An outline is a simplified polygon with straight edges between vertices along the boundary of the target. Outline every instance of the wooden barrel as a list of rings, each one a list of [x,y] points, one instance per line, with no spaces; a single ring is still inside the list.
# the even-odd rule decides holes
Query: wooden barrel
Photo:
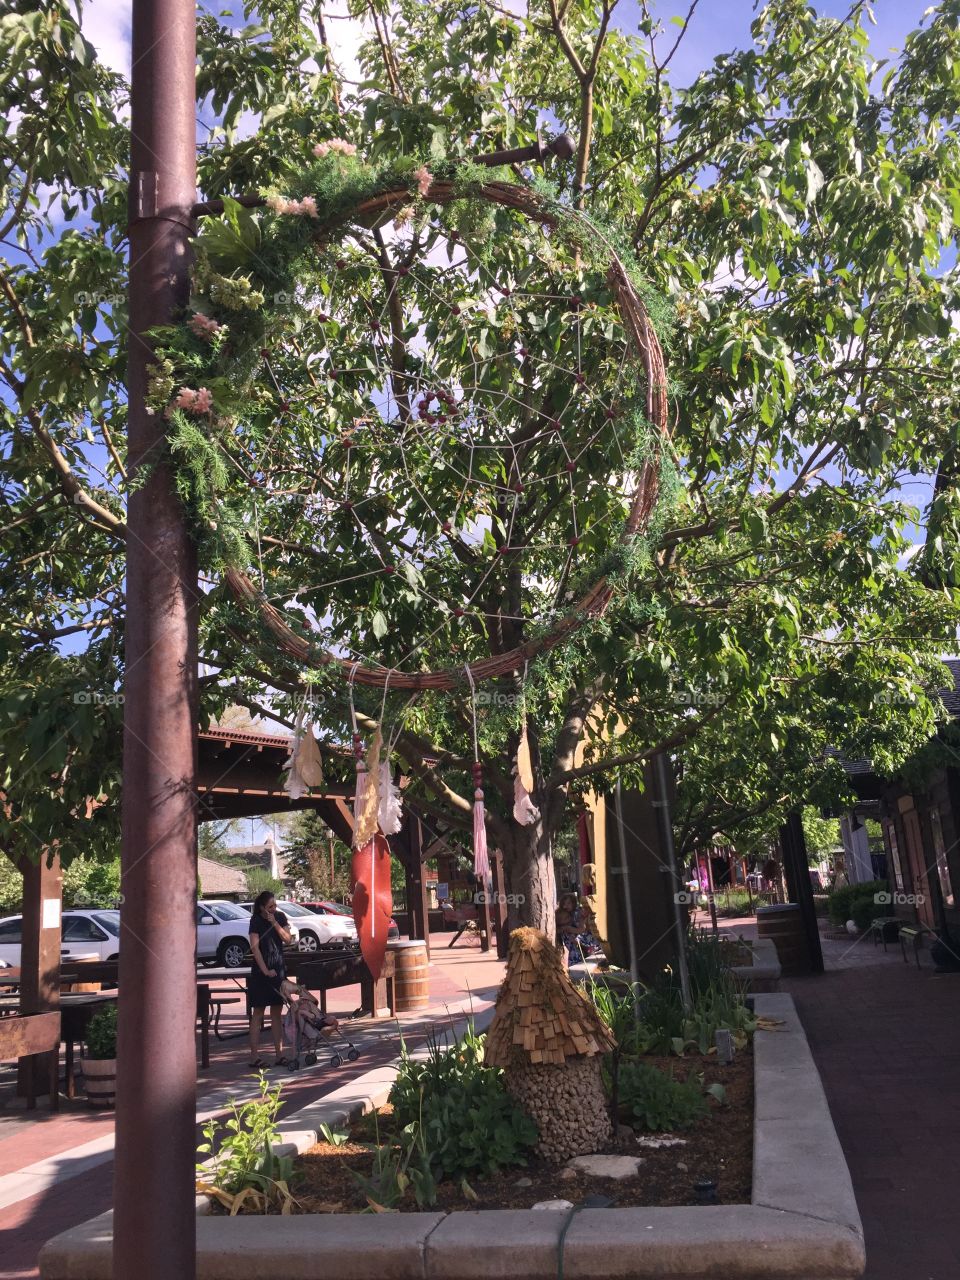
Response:
[[[797,902],[758,907],[756,912],[758,937],[771,939],[775,944],[783,975],[807,973],[811,967],[808,944],[802,918],[800,906]]]
[[[95,1059],[83,1058],[82,1063],[83,1080],[85,1092],[90,1105],[103,1108],[112,1108],[115,1104],[116,1076],[116,1059]]]
[[[423,940],[388,942],[388,951],[393,954],[395,962],[395,985],[396,1011],[400,1013],[425,1009],[429,1002],[429,973],[426,946]]]

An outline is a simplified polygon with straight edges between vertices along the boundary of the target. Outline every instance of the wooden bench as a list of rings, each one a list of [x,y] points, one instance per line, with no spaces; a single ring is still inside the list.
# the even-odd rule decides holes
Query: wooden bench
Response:
[[[59,1110],[59,1070],[60,1014],[55,1012],[27,1015],[16,1015],[0,1020],[0,1061],[20,1060],[44,1053],[49,1054],[49,1091],[52,1110]],[[36,1105],[33,1075],[31,1070],[27,1075],[27,1109],[34,1109]]]

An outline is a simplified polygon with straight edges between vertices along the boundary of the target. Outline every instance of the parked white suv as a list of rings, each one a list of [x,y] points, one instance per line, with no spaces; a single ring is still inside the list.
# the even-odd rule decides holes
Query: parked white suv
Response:
[[[197,903],[197,958],[202,961],[214,960],[228,967],[241,967],[248,963],[250,912],[237,904],[223,900],[202,900]],[[293,942],[297,943],[297,930],[293,928]]]
[[[277,908],[288,917],[289,925],[299,934],[298,947],[303,952],[314,952],[321,949],[357,947],[359,942],[356,925],[352,917],[342,917],[334,915],[317,915],[302,905],[294,902],[277,900]],[[242,903],[249,913],[252,909],[252,903]]]
[[[118,910],[80,909],[67,909],[62,914],[61,957],[66,958],[95,957],[101,960],[112,960],[118,958],[120,937],[120,916]],[[13,967],[19,967],[21,958],[22,916],[18,915],[0,920],[0,960],[6,961]]]

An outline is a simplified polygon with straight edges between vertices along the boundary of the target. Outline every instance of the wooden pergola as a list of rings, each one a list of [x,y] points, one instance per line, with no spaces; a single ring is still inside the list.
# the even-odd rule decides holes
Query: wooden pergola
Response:
[[[292,737],[250,730],[234,730],[214,728],[199,732],[197,780],[198,822],[221,821],[264,814],[314,810],[334,833],[348,845],[352,842],[353,818],[348,802],[352,797],[352,789],[337,782],[311,792],[294,801],[285,792],[283,766],[292,745]]]
[[[352,788],[333,782],[292,801],[285,791],[285,764],[292,742],[291,736],[244,729],[211,728],[197,733],[196,816],[198,823],[308,810],[316,811],[332,832],[349,847],[353,837]],[[24,876],[20,987],[20,1015],[54,1013],[59,1009],[60,982],[62,877],[59,857],[55,852],[37,863],[23,861],[18,865]],[[424,939],[429,947],[429,930],[423,862],[430,852],[424,849],[419,817],[408,811],[401,833],[390,841],[405,867],[410,936]],[[20,1092],[27,1093],[30,1080],[38,1091],[44,1092],[50,1071],[49,1054],[21,1063]]]

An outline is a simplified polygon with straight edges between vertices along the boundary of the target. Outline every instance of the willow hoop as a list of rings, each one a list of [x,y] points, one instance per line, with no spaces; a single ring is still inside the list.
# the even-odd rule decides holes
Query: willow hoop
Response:
[[[277,641],[281,650],[299,664],[316,668],[338,668],[357,684],[408,691],[451,690],[472,680],[477,683],[522,669],[533,658],[558,646],[590,619],[601,615],[612,597],[613,587],[606,575],[600,576],[551,628],[518,646],[464,665],[415,673],[368,662],[359,662],[315,645],[293,630],[245,571],[232,566],[224,571],[224,582],[239,602],[257,614],[262,625]],[[628,339],[646,376],[646,416],[653,430],[655,446],[664,446],[669,436],[665,363],[662,350],[650,318],[619,256],[610,248],[606,277],[618,304]],[[660,447],[642,464],[619,541],[627,545],[647,528],[657,500],[660,484]],[[550,227],[558,225],[558,216],[536,192],[525,184],[493,181],[480,185],[474,196],[493,204],[516,209],[535,222]],[[410,190],[398,189],[377,194],[358,203],[352,213],[337,220],[338,230],[348,223],[375,213],[387,214],[410,203]],[[434,180],[426,193],[426,200],[445,205],[463,197],[451,181]],[[330,239],[329,230],[319,229],[317,239],[321,242]],[[583,214],[566,210],[564,216],[587,221]]]

